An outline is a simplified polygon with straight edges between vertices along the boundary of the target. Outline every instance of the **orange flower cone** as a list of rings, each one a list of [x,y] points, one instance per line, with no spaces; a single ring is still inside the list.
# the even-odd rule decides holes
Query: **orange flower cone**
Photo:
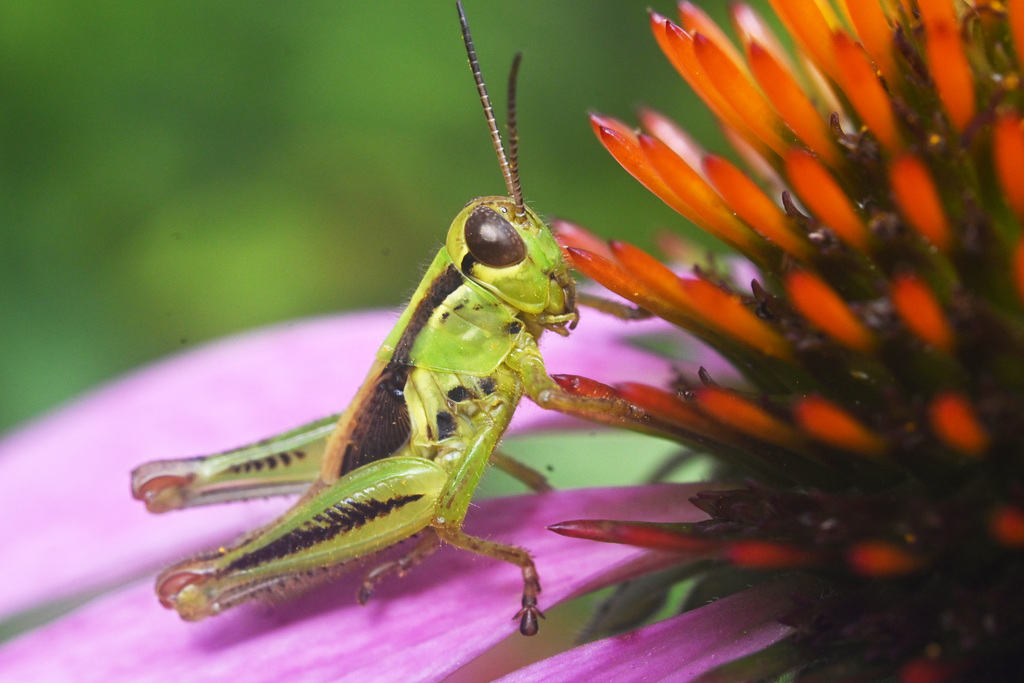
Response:
[[[711,516],[707,522],[670,525],[580,519],[552,527],[564,535],[680,551],[712,562],[700,575],[746,586],[783,571],[813,571],[830,583],[820,600],[777,617],[796,631],[780,644],[714,672],[709,680],[739,680],[795,674],[799,680],[1013,680],[1024,667],[1024,427],[1024,0],[774,0],[770,3],[792,38],[796,52],[788,53],[763,19],[749,5],[732,5],[737,47],[695,4],[680,2],[678,24],[654,12],[649,19],[655,39],[678,72],[712,110],[750,172],[718,153],[703,152],[662,114],[643,112],[643,132],[603,114],[590,117],[597,137],[625,169],[681,215],[753,263],[762,275],[753,282],[735,282],[727,271],[698,267],[684,277],[630,244],[602,243],[578,227],[561,235],[574,268],[622,297],[699,337],[730,361],[744,381],[724,386],[704,371],[671,387],[605,386],[580,378],[559,378],[565,388],[581,395],[615,395],[636,405],[633,428],[670,437],[717,459],[719,471],[746,485],[695,496],[693,502]]]

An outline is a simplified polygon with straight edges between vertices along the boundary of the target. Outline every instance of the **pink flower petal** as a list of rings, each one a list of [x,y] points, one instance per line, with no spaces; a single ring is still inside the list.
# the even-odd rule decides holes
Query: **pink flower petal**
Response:
[[[0,442],[0,496],[6,513],[0,517],[4,582],[0,582],[0,616],[47,600],[121,581],[227,539],[268,519],[288,503],[281,500],[219,506],[154,517],[129,496],[129,471],[147,460],[218,451],[246,443],[340,410],[355,392],[397,314],[370,312],[284,324],[218,342],[157,363],[100,389],[60,411],[27,426]],[[672,374],[668,363],[625,343],[623,334],[670,329],[660,321],[629,324],[597,314],[587,314],[572,339],[546,338],[543,345],[550,371],[584,374],[611,381],[627,377],[660,384]],[[513,429],[578,424],[561,415],[544,412],[525,401],[514,422]]]
[[[722,599],[678,616],[623,635],[609,638],[578,647],[519,670],[500,679],[504,683],[547,680],[614,681],[628,680],[689,681],[717,667],[768,647],[792,632],[791,628],[778,623],[775,618],[791,609],[793,595],[806,592],[811,584],[806,578],[788,577]]]
[[[516,630],[512,616],[518,606],[522,585],[519,571],[510,565],[445,547],[401,579],[387,580],[367,607],[356,606],[354,597],[359,575],[350,575],[288,603],[271,606],[247,605],[198,624],[188,624],[158,606],[148,581],[97,600],[58,621],[19,638],[0,649],[0,674],[5,680],[146,681],[259,681],[324,680],[351,681],[436,680],[450,673]],[[627,517],[660,521],[696,521],[704,516],[687,502],[697,486],[664,485],[647,487],[580,490],[484,501],[470,511],[466,530],[483,537],[528,547],[535,555],[544,590],[541,597],[543,609],[580,592],[635,572],[640,564],[651,570],[678,561],[679,557],[622,546],[569,539],[544,531],[545,526],[568,517]]]

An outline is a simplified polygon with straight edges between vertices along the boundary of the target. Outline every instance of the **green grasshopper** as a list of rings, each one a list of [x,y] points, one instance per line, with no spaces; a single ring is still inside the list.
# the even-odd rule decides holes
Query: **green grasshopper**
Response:
[[[519,182],[515,125],[515,85],[520,55],[514,60],[509,85],[508,122],[510,145],[507,159],[461,4],[458,8],[466,50],[510,197],[483,197],[468,203],[454,219],[445,242],[397,323],[381,347],[362,387],[346,411],[249,446],[210,456],[149,462],[132,472],[133,495],[154,512],[269,495],[305,492],[280,518],[240,539],[236,544],[179,563],[158,575],[155,588],[161,603],[188,620],[200,620],[248,600],[291,595],[339,574],[340,568],[417,535],[421,540],[402,558],[384,563],[366,573],[357,599],[364,604],[383,575],[401,573],[433,551],[442,542],[520,566],[524,584],[519,618],[521,634],[532,635],[538,631],[540,582],[534,563],[527,550],[470,536],[461,530],[471,498],[489,460],[541,485],[542,480],[494,452],[524,392],[540,406],[577,413],[623,413],[631,408],[609,400],[573,397],[562,390],[547,373],[537,342],[544,329],[564,335],[578,323],[575,287],[559,247],[543,221],[525,205]]]

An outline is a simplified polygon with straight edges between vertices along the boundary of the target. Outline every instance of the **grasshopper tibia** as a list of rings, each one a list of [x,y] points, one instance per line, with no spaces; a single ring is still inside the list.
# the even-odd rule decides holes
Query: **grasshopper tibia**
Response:
[[[584,292],[576,292],[576,298],[577,304],[605,313],[626,321],[650,319],[654,315],[645,309],[626,303],[611,300]]]

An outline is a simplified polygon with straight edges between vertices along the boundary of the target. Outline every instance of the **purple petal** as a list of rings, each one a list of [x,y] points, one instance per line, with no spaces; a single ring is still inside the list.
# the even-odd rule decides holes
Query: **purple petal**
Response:
[[[0,496],[6,513],[0,517],[4,582],[0,582],[0,616],[44,601],[125,579],[221,541],[265,521],[287,503],[280,500],[231,505],[153,516],[129,496],[129,471],[144,461],[217,451],[247,443],[341,409],[355,392],[396,314],[371,312],[285,324],[232,338],[165,360],[98,390],[57,413],[25,427],[0,442]],[[661,383],[671,375],[668,363],[624,343],[623,334],[668,329],[662,322],[628,324],[596,314],[588,315],[572,339],[544,339],[544,350],[551,371],[585,374],[610,381],[625,378]],[[566,417],[542,411],[529,404],[517,413],[514,429],[575,424]]]
[[[386,581],[367,607],[358,607],[353,600],[359,576],[349,576],[288,603],[271,606],[249,604],[198,624],[188,624],[158,606],[148,581],[97,600],[54,623],[19,638],[0,650],[0,668],[5,680],[162,681],[403,680],[434,680],[447,675],[516,630],[512,616],[518,606],[522,585],[520,573],[514,566],[445,547],[402,578]],[[466,529],[472,534],[528,547],[535,555],[544,590],[540,602],[545,609],[577,593],[635,573],[639,565],[651,570],[678,561],[679,557],[622,546],[569,539],[544,531],[545,526],[570,516],[627,516],[656,521],[695,521],[704,516],[687,502],[697,486],[664,485],[648,487],[580,490],[485,501],[471,510]]]
[[[809,590],[809,581],[796,576],[767,583],[636,631],[581,646],[519,670],[500,679],[504,683],[547,680],[570,681],[617,681],[621,680],[688,681],[722,665],[770,646],[792,632],[791,628],[777,623],[776,618],[793,607],[792,596]]]

